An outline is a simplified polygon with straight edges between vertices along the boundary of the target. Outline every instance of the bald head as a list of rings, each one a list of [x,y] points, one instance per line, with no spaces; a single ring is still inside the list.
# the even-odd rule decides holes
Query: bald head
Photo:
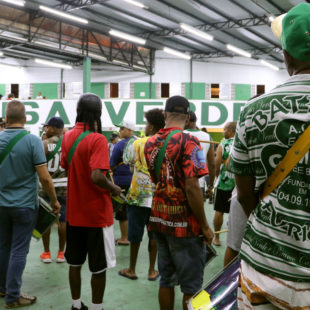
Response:
[[[8,102],[6,106],[6,113],[5,111],[6,118],[6,122],[8,126],[14,124],[24,124],[26,121],[25,107],[23,103],[17,100],[13,100],[9,102]]]
[[[229,122],[225,124],[224,131],[223,130],[224,138],[226,139],[233,138],[235,134],[237,122]]]

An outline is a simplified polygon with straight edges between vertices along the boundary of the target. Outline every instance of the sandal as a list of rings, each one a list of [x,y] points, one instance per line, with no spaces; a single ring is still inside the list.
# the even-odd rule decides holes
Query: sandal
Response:
[[[10,309],[13,308],[15,308],[27,306],[31,305],[35,303],[37,299],[35,296],[30,296],[26,294],[22,293],[21,293],[19,298],[15,301],[11,303],[7,303],[5,306]]]

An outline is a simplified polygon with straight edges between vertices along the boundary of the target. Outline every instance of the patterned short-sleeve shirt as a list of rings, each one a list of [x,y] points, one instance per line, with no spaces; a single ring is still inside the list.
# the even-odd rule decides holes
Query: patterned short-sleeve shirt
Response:
[[[197,138],[188,134],[181,132],[174,134],[168,143],[164,159],[161,168],[158,182],[156,182],[155,171],[155,163],[159,152],[165,140],[171,131],[176,130],[181,128],[166,128],[161,130],[156,134],[147,140],[144,151],[146,160],[152,180],[156,185],[149,224],[149,228],[153,231],[176,236],[177,237],[186,237],[197,236],[201,231],[200,225],[190,209],[186,196],[185,187],[185,179],[193,177],[202,177],[208,173],[205,157]]]
[[[310,282],[310,152],[308,152],[275,190],[260,202],[249,218],[244,237],[241,252],[242,259],[259,271],[285,280]],[[255,189],[259,193],[268,177],[283,158],[288,150],[310,123],[310,74],[293,76],[285,83],[279,86],[267,94],[250,101],[246,106],[240,116],[228,170],[238,175],[254,176],[256,180]]]

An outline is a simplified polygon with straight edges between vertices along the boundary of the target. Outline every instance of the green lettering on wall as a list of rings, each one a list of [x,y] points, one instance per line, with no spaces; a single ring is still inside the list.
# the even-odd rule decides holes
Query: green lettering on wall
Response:
[[[211,126],[223,125],[226,121],[228,116],[228,112],[226,107],[221,103],[215,102],[202,102],[201,111],[201,125],[204,126],[208,126],[213,125]],[[210,108],[211,106],[216,108],[219,110],[220,114],[218,120],[214,121],[210,121]]]
[[[196,112],[196,108],[195,103],[194,105],[191,101],[190,104],[190,111]]]
[[[238,121],[240,113],[242,108],[245,104],[246,103],[233,103],[233,121]]]
[[[160,108],[162,105],[163,107],[163,102],[136,102],[136,124],[139,125],[143,125],[145,124],[144,119],[144,106],[157,106]]]
[[[31,118],[32,119],[28,120],[26,124],[33,125],[31,124],[36,124],[39,120],[39,114],[36,112],[32,111],[26,111],[26,117],[28,114]],[[37,102],[33,102],[29,101],[31,102],[24,102],[24,103],[26,110],[27,110],[27,106],[29,106],[34,109],[39,109],[39,106]]]
[[[106,107],[111,120],[112,124],[116,124],[121,122],[123,120],[126,113],[130,104],[130,101],[126,101],[122,102],[120,109],[118,113],[116,113],[114,108],[112,102],[108,101],[104,101],[104,103]]]
[[[70,124],[70,122],[67,115],[65,110],[61,101],[54,101],[54,102],[49,113],[45,122],[46,124],[51,117],[55,116],[59,116],[64,122],[65,125]]]

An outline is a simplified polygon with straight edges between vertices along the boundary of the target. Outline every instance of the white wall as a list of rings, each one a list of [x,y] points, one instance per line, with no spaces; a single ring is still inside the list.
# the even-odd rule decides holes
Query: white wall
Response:
[[[256,60],[239,57],[233,58],[226,58],[211,59],[210,62],[193,61],[193,82],[219,83],[234,84],[232,83],[262,84],[266,85],[266,92],[289,77],[283,65],[281,71],[275,71],[263,66]],[[4,83],[9,84],[14,83],[23,84],[60,82],[60,69],[53,68],[41,67],[31,61],[26,62],[13,59],[6,59],[1,63],[6,62],[12,64],[18,67],[11,67],[1,68],[0,83]],[[162,52],[156,53],[155,68],[155,73],[152,78],[153,82],[158,83],[172,83],[170,91],[172,95],[180,93],[182,83],[190,81],[190,64],[188,60],[172,58],[168,55]],[[121,87],[121,95],[126,96],[129,92],[129,83],[138,82],[149,82],[149,75],[139,72],[132,72],[125,69],[114,66],[110,66],[99,71],[97,69],[92,72],[91,78],[92,82],[119,82]],[[83,74],[82,67],[71,70],[64,70],[64,82],[68,83],[77,82],[80,86],[83,79]],[[71,88],[66,86],[68,93]],[[24,89],[23,94],[27,94]]]

